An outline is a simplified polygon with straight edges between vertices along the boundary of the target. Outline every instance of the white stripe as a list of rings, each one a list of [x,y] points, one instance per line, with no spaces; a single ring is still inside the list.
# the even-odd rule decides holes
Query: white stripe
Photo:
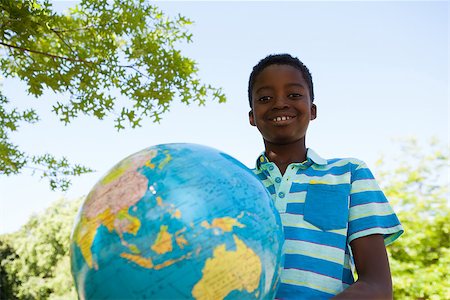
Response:
[[[289,240],[285,240],[285,254],[298,254],[307,256],[331,262],[336,263],[341,265],[344,259],[345,255],[345,250],[334,247],[323,245],[319,245],[314,243],[303,241]]]
[[[347,252],[344,256],[344,261],[343,265],[344,269],[347,269],[352,271],[352,273],[355,273],[354,267],[350,256]]]
[[[293,227],[307,229],[315,230],[320,231],[324,231],[319,228],[309,223],[304,221],[303,216],[304,215],[298,215],[287,213],[282,213],[280,215],[283,226]],[[331,230],[326,232],[330,232],[346,236],[347,234],[347,230],[348,229],[344,228],[343,229]]]
[[[354,164],[358,165],[356,169],[355,168],[355,172],[357,170],[364,169],[368,169],[368,168],[365,162],[355,159],[353,159],[349,160]]]
[[[266,188],[272,185],[273,184],[268,178],[260,181],[264,184],[264,185]]]
[[[311,229],[315,230],[316,228],[315,226],[311,225],[308,223],[304,222],[303,217],[302,215],[298,215],[286,213],[281,215],[280,215],[282,223],[285,226],[301,228],[307,229]]]
[[[287,204],[285,200],[284,199],[276,198],[274,203],[276,208],[278,212],[284,214],[286,212],[286,208]]]
[[[339,175],[327,174],[323,176],[308,176],[304,174],[301,174],[297,175],[293,182],[302,184],[309,183],[311,182],[309,181],[316,181],[316,183],[327,184],[327,185],[344,184],[349,184],[350,182],[350,173],[345,173],[341,175]]]
[[[341,167],[349,164],[349,161],[345,159],[341,159],[333,163],[325,165],[318,165],[314,164],[311,166],[314,170],[321,171],[325,171],[329,170],[334,167]]]
[[[281,274],[281,282],[284,283],[297,285],[304,286],[321,291],[332,294],[336,294],[343,290],[343,285],[340,280],[318,274],[312,272],[294,269],[284,269]]]
[[[389,215],[394,214],[393,210],[389,203],[368,203],[368,204],[353,206],[355,207],[350,207],[349,214],[349,221],[352,221],[357,219],[366,217],[371,216],[385,216]]]
[[[375,179],[364,179],[362,180],[357,180],[352,183],[351,191],[350,194],[353,194],[361,192],[370,191],[380,191],[380,188]]]
[[[334,167],[341,167],[350,164],[357,165],[356,169],[365,168],[367,168],[365,163],[362,161],[358,159],[352,158],[343,158],[331,163],[327,164],[326,166],[313,164],[311,167],[315,170],[320,171],[325,171],[329,170]],[[349,170],[350,172],[350,167]]]
[[[288,193],[285,198],[287,203],[304,203],[306,196],[306,191],[302,192],[292,193]]]

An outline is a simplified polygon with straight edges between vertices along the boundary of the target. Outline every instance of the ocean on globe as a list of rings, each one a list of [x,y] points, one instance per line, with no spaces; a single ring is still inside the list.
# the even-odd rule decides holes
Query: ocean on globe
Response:
[[[283,259],[282,248],[284,240],[280,218],[265,187],[249,169],[232,157],[215,149],[196,144],[164,144],[147,148],[124,159],[112,168],[90,191],[78,213],[71,239],[71,267],[79,299],[271,299],[275,296]]]

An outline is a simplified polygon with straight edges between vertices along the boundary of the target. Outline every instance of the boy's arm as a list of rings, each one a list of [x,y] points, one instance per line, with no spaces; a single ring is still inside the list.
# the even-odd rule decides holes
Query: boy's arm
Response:
[[[354,239],[350,244],[352,251],[358,276],[358,280],[353,284],[333,299],[392,299],[392,283],[387,254],[382,234],[375,234]]]

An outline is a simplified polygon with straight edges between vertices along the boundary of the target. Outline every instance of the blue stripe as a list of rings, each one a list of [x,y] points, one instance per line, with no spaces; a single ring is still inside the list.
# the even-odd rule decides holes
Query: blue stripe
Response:
[[[347,284],[350,285],[354,283],[354,278],[351,270],[344,268],[343,269],[343,276],[342,281]]]
[[[303,215],[304,213],[304,203],[288,203],[286,206],[286,213],[294,214],[299,215]]]
[[[291,184],[290,191],[288,192],[293,193],[300,192],[304,192],[308,190],[309,183],[300,183],[294,182]],[[351,187],[352,186],[348,183],[344,183],[340,184],[335,184],[333,186],[332,184],[333,191],[339,192],[341,191],[346,194],[349,194]],[[313,184],[323,186],[326,188],[330,186],[332,186],[331,185],[325,184]]]
[[[331,158],[333,159],[328,159],[327,161],[327,165],[328,165],[341,161],[346,159],[340,158]],[[349,161],[348,164],[351,164]]]
[[[276,193],[275,188],[275,187],[272,183],[272,185],[266,187],[266,188],[272,196],[274,194]]]
[[[309,183],[299,183],[293,182],[291,185],[290,189],[290,193],[303,192],[307,191],[307,190]]]
[[[312,168],[308,168],[307,170],[298,169],[297,174],[305,174],[309,176],[323,176],[328,175],[341,176],[350,172],[350,166],[351,165],[347,164],[346,165],[333,167],[327,170],[317,170]]]
[[[352,175],[352,182],[358,180],[370,179],[374,179],[374,177],[370,170],[367,168],[361,168],[363,169],[356,170]]]
[[[326,190],[330,190],[330,188],[333,192],[334,193],[341,193],[341,192],[347,195],[349,194],[351,189],[351,185],[349,183],[331,184],[324,184],[321,183],[317,184],[313,184],[315,187],[316,189],[319,185],[322,189]]]
[[[386,216],[370,216],[362,218],[357,219],[349,222],[349,229],[348,234],[349,236],[357,232],[369,229],[378,227],[383,228],[388,228],[396,226],[400,224],[398,219],[395,214],[391,214]]]
[[[275,298],[280,299],[328,299],[336,295],[330,294],[306,287],[302,286],[298,286],[285,283],[280,283],[280,285]]]
[[[386,203],[388,202],[383,192],[379,190],[375,191],[367,191],[356,193],[351,195],[350,207],[352,207],[358,205],[373,203]]]
[[[267,179],[268,178],[264,173],[260,172],[255,175],[262,181]]]
[[[346,238],[348,237],[342,235],[330,232],[321,231],[302,228],[291,227],[285,226],[284,229],[285,239],[296,240],[304,241],[319,244],[327,245],[333,247],[339,248],[340,249],[344,249],[346,244]]]
[[[342,276],[343,274],[342,269],[342,265],[332,262],[321,259],[311,257],[298,254],[285,254],[284,269],[298,269],[315,273],[325,276],[334,278],[338,280],[342,280]]]

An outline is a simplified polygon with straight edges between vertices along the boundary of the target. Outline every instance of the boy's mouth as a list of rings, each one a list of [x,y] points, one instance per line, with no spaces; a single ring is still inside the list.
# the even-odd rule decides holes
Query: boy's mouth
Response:
[[[272,121],[276,123],[289,120],[295,117],[291,116],[278,116],[270,119],[272,120]]]

